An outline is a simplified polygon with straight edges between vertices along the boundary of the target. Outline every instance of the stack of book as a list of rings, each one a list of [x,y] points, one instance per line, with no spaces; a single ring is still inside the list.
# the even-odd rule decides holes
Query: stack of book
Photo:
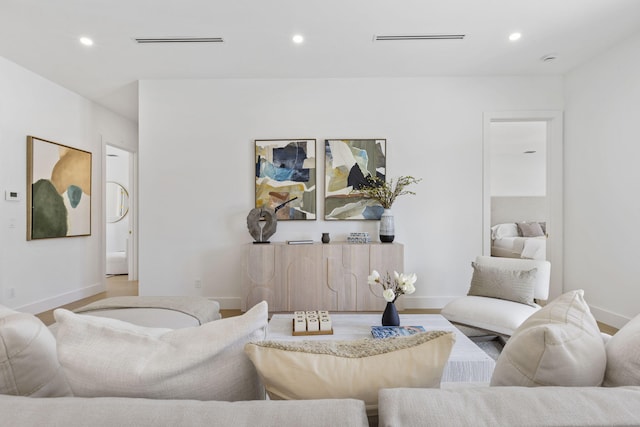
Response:
[[[371,239],[368,232],[353,232],[348,235],[347,240],[348,243],[370,243]]]

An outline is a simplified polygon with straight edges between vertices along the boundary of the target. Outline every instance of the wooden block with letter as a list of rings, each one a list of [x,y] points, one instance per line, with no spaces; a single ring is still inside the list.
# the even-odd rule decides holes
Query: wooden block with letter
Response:
[[[330,314],[326,311],[298,311],[294,313],[294,317],[292,320],[292,335],[297,336],[324,335],[333,335],[333,329]]]

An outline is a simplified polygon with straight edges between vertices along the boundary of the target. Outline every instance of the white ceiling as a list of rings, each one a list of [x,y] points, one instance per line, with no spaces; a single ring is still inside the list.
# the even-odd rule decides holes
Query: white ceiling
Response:
[[[0,0],[0,55],[53,81],[132,119],[137,120],[137,81],[143,79],[389,77],[407,77],[437,75],[490,75],[561,74],[640,30],[640,0],[270,0]],[[143,45],[133,42],[135,37],[224,37],[223,44],[189,44]],[[373,41],[374,35],[408,35],[438,33],[466,34],[465,40],[443,41]],[[77,43],[81,34],[94,38],[95,44],[91,49]],[[290,41],[294,33],[304,34],[305,42],[298,46]],[[507,36],[514,31],[522,32],[522,39],[515,43],[508,41]],[[540,58],[549,54],[558,55],[554,62],[543,62]]]

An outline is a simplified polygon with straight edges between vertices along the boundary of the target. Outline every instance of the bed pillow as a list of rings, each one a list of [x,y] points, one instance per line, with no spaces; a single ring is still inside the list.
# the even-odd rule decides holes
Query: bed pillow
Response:
[[[520,236],[525,237],[540,237],[545,235],[544,231],[539,223],[535,222],[518,222],[517,225],[518,231]]]
[[[60,308],[54,312],[58,325],[58,357],[64,369],[74,395],[84,397],[99,397],[104,396],[167,399],[223,400],[230,401],[264,399],[264,390],[255,369],[243,350],[247,342],[264,339],[268,320],[267,303],[263,301],[242,315],[206,323],[200,326],[175,330],[137,326],[119,320],[85,315],[79,315]]]
[[[515,270],[485,265],[474,262],[472,262],[473,272],[471,283],[468,295],[473,296],[479,296],[495,298],[507,300],[529,305],[533,307],[538,307],[534,300],[534,292],[536,281],[537,268],[526,270]]]
[[[268,341],[247,344],[244,349],[259,372],[270,398],[275,400],[322,399],[329,398],[351,398],[364,400],[369,416],[377,414],[378,390],[383,388],[406,387],[437,388],[440,384],[442,374],[455,340],[453,333],[446,331],[431,331],[410,336],[378,339],[365,339],[349,341],[294,341],[290,342]]]
[[[71,390],[68,385],[56,353],[56,341],[52,334],[40,319],[28,313],[22,313],[0,306],[0,394],[39,397],[51,397],[72,396]]]
[[[575,290],[562,295],[532,315],[518,328],[507,342],[497,361],[491,380],[491,386],[601,386],[606,365],[605,347],[597,324],[584,299],[582,290]]]
[[[517,225],[514,223],[505,223],[503,224],[498,224],[491,227],[491,231],[492,239],[498,239],[508,237],[516,237],[519,235]]]
[[[619,386],[640,386],[640,315],[638,315],[621,328],[618,332],[611,337],[606,346],[607,363],[603,385],[612,387]]]

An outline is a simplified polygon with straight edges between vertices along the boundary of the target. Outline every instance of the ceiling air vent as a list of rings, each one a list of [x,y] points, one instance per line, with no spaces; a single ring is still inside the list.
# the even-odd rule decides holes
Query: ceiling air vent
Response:
[[[432,34],[428,35],[378,35],[374,36],[374,41],[391,41],[414,40],[459,40],[464,39],[465,35],[463,34]]]
[[[222,37],[157,37],[153,38],[135,38],[135,41],[140,44],[161,43],[223,43],[224,41]]]

